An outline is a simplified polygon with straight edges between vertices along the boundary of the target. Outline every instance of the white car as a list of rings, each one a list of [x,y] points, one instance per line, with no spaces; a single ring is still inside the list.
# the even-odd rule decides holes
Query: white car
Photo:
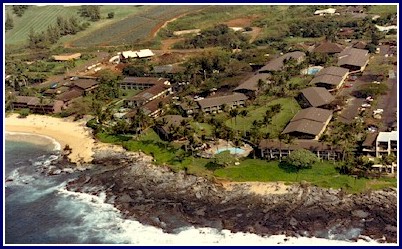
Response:
[[[380,84],[380,82],[378,81],[374,81],[371,83],[376,84]]]
[[[366,108],[371,107],[371,105],[366,103],[365,103],[360,106]]]
[[[366,99],[366,101],[372,102],[374,99],[370,96],[369,95]]]
[[[382,109],[376,109],[378,110],[374,110],[373,113],[374,115],[378,114],[382,114],[384,110]]]

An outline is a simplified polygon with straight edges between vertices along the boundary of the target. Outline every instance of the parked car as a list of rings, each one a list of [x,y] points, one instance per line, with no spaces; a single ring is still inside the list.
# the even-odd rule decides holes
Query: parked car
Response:
[[[368,96],[366,99],[366,101],[371,102],[374,100],[371,96]]]
[[[348,80],[350,81],[354,81],[357,80],[357,76],[349,76]]]
[[[349,83],[351,84],[346,84],[345,83],[344,88],[349,88],[353,86],[353,84]]]
[[[369,126],[371,127],[368,127],[368,131],[372,133],[377,131],[377,128],[373,126]]]
[[[50,88],[52,89],[56,89],[58,85],[58,84],[59,83],[55,82],[51,84]]]
[[[376,84],[380,84],[380,82],[378,81],[374,81],[371,83]]]
[[[377,109],[373,111],[373,115],[382,114],[384,110],[382,109]]]
[[[370,106],[372,105],[365,103],[361,105],[361,107],[366,108],[372,107]]]

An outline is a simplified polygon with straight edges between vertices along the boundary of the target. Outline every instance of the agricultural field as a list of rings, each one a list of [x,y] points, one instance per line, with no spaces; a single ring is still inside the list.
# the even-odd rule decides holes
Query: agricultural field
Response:
[[[71,6],[55,5],[46,5],[42,6],[32,6],[26,10],[22,17],[15,16],[12,11],[11,6],[6,6],[6,12],[12,15],[14,23],[14,28],[11,30],[6,32],[6,45],[23,45],[27,41],[30,30],[34,28],[34,31],[39,32],[46,30],[48,26],[55,23],[58,16],[68,18],[72,16],[76,17],[81,21],[85,20],[79,16],[78,11],[80,7],[72,5]],[[101,20],[97,22],[90,22],[91,26],[87,30],[80,32],[74,36],[63,37],[60,41],[62,43],[66,42],[92,32],[106,25],[120,21],[129,15],[141,10],[145,7],[131,6],[112,6],[106,5],[100,7],[101,15]],[[107,14],[110,12],[114,12],[114,19],[107,19]]]
[[[46,30],[48,26],[55,23],[58,16],[68,17],[73,16],[80,17],[77,13],[79,7],[77,6],[66,7],[59,5],[61,6],[32,6],[26,10],[22,17],[17,17],[12,11],[11,6],[6,6],[6,12],[12,15],[14,23],[14,28],[6,32],[5,39],[6,45],[18,45],[23,44],[27,41],[29,32],[32,29],[37,32],[40,32]]]
[[[148,38],[162,26],[165,22],[184,14],[203,8],[203,6],[146,6],[143,10],[119,21],[103,27],[94,31],[83,37],[74,41],[71,45],[79,47],[82,46],[103,46],[124,45],[128,45],[145,40]]]

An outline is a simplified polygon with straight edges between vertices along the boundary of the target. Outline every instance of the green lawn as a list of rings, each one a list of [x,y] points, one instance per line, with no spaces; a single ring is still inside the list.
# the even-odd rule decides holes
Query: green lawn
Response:
[[[397,13],[397,5],[375,5],[370,7],[368,13],[373,14],[383,15],[385,16],[389,14],[396,13]]]
[[[207,136],[211,136],[212,134],[212,126],[209,124],[205,123],[201,123],[194,121],[190,123],[192,124],[191,125],[194,129],[196,133],[196,134],[201,135],[203,134]]]
[[[258,108],[252,107],[248,108],[249,112],[248,116],[244,117],[238,116],[235,123],[235,118],[230,119],[225,122],[226,125],[236,130],[240,130],[241,131],[246,130],[250,130],[252,127],[252,122],[255,120],[262,120],[268,107],[277,104],[281,104],[282,108],[281,112],[274,116],[271,124],[262,128],[262,132],[269,132],[273,136],[277,136],[284,128],[289,121],[297,112],[300,108],[300,107],[294,98],[281,98],[269,102],[267,105]]]
[[[186,170],[187,173],[210,178],[215,177],[222,179],[241,182],[248,181],[270,182],[275,181],[280,181],[290,183],[296,183],[301,181],[305,181],[319,187],[339,189],[342,188],[351,193],[362,192],[370,189],[375,190],[387,187],[396,187],[396,179],[392,178],[368,179],[355,179],[353,176],[341,175],[337,172],[333,163],[325,161],[316,164],[310,169],[306,169],[302,170],[298,173],[290,171],[280,167],[278,161],[268,161],[256,159],[245,159],[237,166],[231,166],[213,171],[206,168],[206,165],[213,159],[207,159],[194,157],[180,149],[179,147],[161,140],[157,134],[152,129],[148,129],[137,140],[133,140],[131,135],[108,135],[104,133],[97,134],[97,137],[101,142],[119,144],[130,151],[141,151],[154,157],[156,165],[167,165],[175,171]],[[184,153],[185,157],[180,160],[178,155]]]
[[[217,170],[213,173],[217,177],[228,180],[241,182],[246,181],[257,181],[261,182],[282,181],[291,183],[303,181],[306,181],[314,185],[321,187],[338,189],[342,188],[349,192],[361,192],[370,189],[380,189],[386,187],[396,187],[396,179],[386,178],[382,178],[378,180],[372,180],[361,178],[356,180],[353,176],[341,175],[335,170],[335,165],[330,162],[321,162],[316,164],[310,169],[301,170],[298,174],[294,172],[288,172],[279,167],[279,163],[276,161],[272,161],[268,162],[263,160],[253,159],[246,159],[238,166],[233,166]]]

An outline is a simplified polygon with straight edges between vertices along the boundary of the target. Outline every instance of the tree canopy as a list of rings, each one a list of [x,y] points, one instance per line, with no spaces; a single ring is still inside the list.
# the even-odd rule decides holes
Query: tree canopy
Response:
[[[315,154],[310,151],[303,149],[297,149],[289,154],[285,161],[285,162],[291,166],[292,166],[298,170],[309,168],[311,168],[314,163],[318,162],[318,158]]]

